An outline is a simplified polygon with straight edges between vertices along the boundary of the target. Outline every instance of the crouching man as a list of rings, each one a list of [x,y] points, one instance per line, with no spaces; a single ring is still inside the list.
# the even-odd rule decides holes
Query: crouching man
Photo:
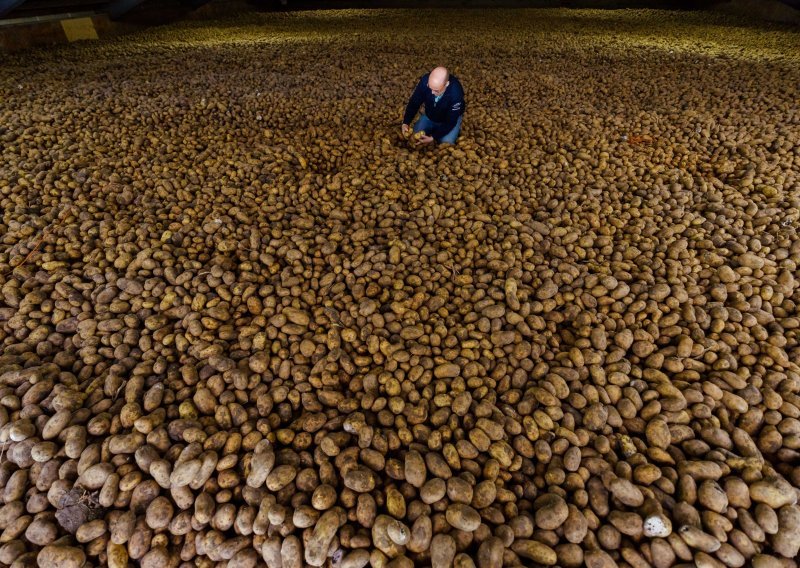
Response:
[[[443,67],[437,67],[429,73],[422,76],[415,89],[409,101],[405,111],[402,127],[403,136],[408,136],[411,123],[423,104],[425,108],[424,112],[413,126],[413,133],[424,131],[425,135],[419,138],[419,145],[428,145],[434,142],[454,144],[460,132],[465,105],[464,94],[461,84],[455,76],[450,75],[447,69]]]

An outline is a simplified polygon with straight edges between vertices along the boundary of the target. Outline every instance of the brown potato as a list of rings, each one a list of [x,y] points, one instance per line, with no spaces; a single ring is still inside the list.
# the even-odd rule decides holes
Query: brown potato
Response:
[[[78,548],[66,546],[50,545],[41,549],[36,558],[38,565],[44,568],[80,568],[84,564],[86,557],[84,553]]]

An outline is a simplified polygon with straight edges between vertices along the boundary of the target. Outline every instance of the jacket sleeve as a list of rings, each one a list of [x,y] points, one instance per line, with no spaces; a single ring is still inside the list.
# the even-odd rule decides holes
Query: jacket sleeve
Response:
[[[438,123],[432,128],[430,132],[425,133],[437,140],[443,137],[451,131],[456,125],[459,118],[464,113],[465,103],[463,94],[463,90],[459,92],[459,97],[453,99],[450,103],[445,121]]]
[[[404,115],[403,124],[410,124],[418,112],[424,100],[424,90],[426,86],[423,83],[424,76],[418,83],[407,105]]]

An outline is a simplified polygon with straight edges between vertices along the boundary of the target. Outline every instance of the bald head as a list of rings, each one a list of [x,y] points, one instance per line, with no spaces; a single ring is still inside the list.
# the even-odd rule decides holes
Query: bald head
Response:
[[[444,67],[439,66],[433,69],[429,75],[428,86],[435,95],[438,96],[445,90],[449,82],[449,71]]]

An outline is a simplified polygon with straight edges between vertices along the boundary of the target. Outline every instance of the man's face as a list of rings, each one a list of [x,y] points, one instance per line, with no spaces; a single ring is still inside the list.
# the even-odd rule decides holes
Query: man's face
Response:
[[[449,84],[449,81],[445,83],[438,82],[438,83],[429,80],[428,86],[432,92],[436,97],[441,96],[446,89]]]

